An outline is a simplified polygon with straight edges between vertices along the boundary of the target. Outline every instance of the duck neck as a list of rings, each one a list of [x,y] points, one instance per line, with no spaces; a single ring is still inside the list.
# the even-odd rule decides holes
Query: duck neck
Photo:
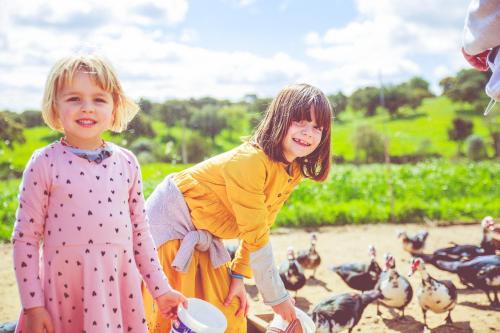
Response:
[[[378,290],[369,290],[371,291],[367,291],[362,294],[361,293],[361,297],[362,307],[364,308],[369,304],[380,297],[381,296],[381,292]]]
[[[425,283],[431,279],[429,278],[431,278],[429,274],[425,269],[420,269],[422,270],[419,270],[423,283]]]

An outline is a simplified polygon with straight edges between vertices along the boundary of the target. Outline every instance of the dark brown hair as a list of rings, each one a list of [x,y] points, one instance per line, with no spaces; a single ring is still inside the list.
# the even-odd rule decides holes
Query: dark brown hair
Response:
[[[271,159],[275,161],[287,163],[283,153],[282,143],[292,122],[303,120],[311,121],[311,107],[314,111],[317,125],[323,128],[321,140],[317,148],[310,155],[303,157],[299,157],[294,161],[299,164],[302,175],[307,178],[311,178],[317,181],[322,181],[327,178],[330,168],[330,150],[332,115],[332,110],[328,100],[321,90],[308,84],[295,84],[283,88],[273,100],[267,110],[263,118],[257,127],[250,141],[258,144]]]

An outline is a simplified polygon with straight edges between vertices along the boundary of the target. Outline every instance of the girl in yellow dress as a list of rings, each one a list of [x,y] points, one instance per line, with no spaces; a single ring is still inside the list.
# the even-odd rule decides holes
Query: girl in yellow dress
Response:
[[[208,301],[224,313],[228,323],[226,332],[246,332],[246,316],[248,305],[243,279],[253,277],[265,303],[286,320],[290,321],[296,318],[293,301],[284,287],[275,266],[270,240],[270,229],[280,209],[302,177],[319,181],[325,180],[329,173],[332,112],[328,99],[318,88],[305,84],[296,84],[283,88],[270,105],[263,119],[249,140],[233,150],[218,155],[178,173],[170,175],[156,188],[145,204],[152,233],[163,269],[173,287],[188,297],[196,297]],[[171,323],[160,315],[147,289],[143,289],[146,316],[149,332],[159,333],[169,332]],[[232,261],[220,240],[237,238],[241,241],[235,257]]]

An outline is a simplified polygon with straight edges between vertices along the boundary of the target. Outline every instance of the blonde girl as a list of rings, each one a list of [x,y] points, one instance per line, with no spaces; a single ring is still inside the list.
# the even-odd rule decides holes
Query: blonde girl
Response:
[[[102,332],[146,332],[146,327],[141,292],[141,275],[158,305],[158,310],[168,318],[173,318],[177,304],[185,303],[185,298],[171,287],[160,266],[146,220],[140,170],[136,157],[129,151],[102,139],[102,134],[109,129],[118,132],[123,130],[140,108],[125,95],[114,71],[107,61],[97,56],[83,55],[64,58],[56,63],[48,76],[43,102],[43,117],[48,126],[65,134],[62,139],[34,152],[26,167],[20,187],[19,202],[12,239],[14,251],[14,266],[23,310],[17,328],[17,332],[33,333]]]

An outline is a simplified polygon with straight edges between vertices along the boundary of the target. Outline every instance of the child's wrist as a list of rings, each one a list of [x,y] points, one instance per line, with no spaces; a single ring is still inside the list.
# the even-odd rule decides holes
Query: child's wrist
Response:
[[[242,280],[244,279],[244,276],[240,274],[234,272],[230,269],[228,269],[229,274],[231,277],[232,278]]]
[[[27,315],[30,314],[35,313],[44,309],[46,307],[42,306],[37,306],[35,307],[30,308],[26,309],[23,309],[23,314]]]

